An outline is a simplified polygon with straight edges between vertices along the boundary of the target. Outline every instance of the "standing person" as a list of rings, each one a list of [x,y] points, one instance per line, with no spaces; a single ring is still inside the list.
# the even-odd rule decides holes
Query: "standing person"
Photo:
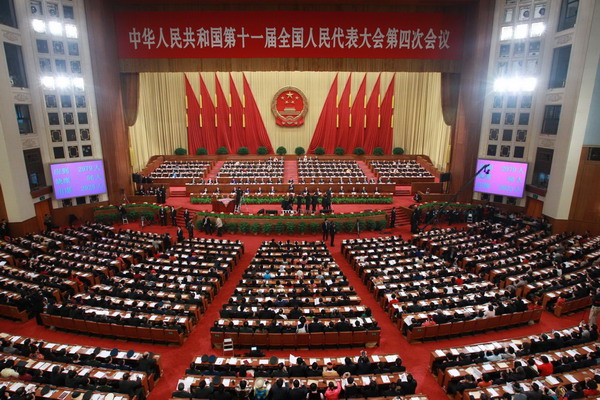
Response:
[[[217,232],[217,236],[220,237],[222,236],[223,230],[223,222],[220,217],[217,217],[215,225],[216,225]]]
[[[394,206],[391,211],[390,218],[390,228],[391,228],[395,227],[396,217],[396,210]]]
[[[174,208],[176,207],[171,206],[170,209],[170,213],[172,226],[177,226],[176,220],[177,210]]]
[[[317,206],[319,197],[318,192],[317,194],[316,190],[312,197],[312,212],[313,214],[316,213]]]
[[[592,299],[592,305],[589,316],[589,324],[592,325],[596,325],[597,323],[598,315],[600,312],[600,288],[598,288]]]
[[[329,226],[329,235],[331,239],[331,246],[334,246],[334,241],[335,235],[337,231],[337,227],[335,222],[331,222]]]
[[[194,229],[193,225],[190,220],[187,226],[188,233],[190,241],[194,236]]]
[[[310,212],[311,202],[311,196],[307,189],[306,194],[304,199],[305,203],[305,207],[306,213],[308,213]]]
[[[177,229],[177,241],[178,243],[182,243],[185,239],[184,236],[184,232],[182,228],[183,227],[178,226]]]
[[[297,195],[296,198],[297,209],[297,213],[301,213],[303,201],[303,197],[301,195]]]
[[[165,226],[166,224],[166,211],[164,207],[160,207],[159,211],[159,215],[161,226]]]
[[[326,217],[322,223],[322,232],[323,234],[322,239],[325,243],[327,241],[329,233],[329,224],[330,224],[327,218]]]
[[[184,222],[186,226],[187,226],[190,221],[189,209],[188,211],[187,207],[184,211]]]
[[[355,223],[355,228],[357,235],[357,237],[360,237],[360,222],[358,218]]]
[[[44,225],[46,226],[46,230],[49,231],[51,231],[53,226],[52,219],[50,214],[45,214],[44,219]]]

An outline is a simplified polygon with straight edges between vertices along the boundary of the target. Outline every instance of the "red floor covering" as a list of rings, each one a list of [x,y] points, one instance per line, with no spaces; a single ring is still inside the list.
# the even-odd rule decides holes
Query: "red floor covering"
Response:
[[[36,325],[34,319],[23,324],[0,319],[0,331],[51,341],[112,348],[131,349],[138,351],[152,351],[161,355],[164,374],[148,398],[152,400],[167,399],[175,388],[178,379],[183,375],[186,368],[196,355],[211,354],[209,328],[218,317],[219,309],[229,298],[261,242],[271,238],[251,235],[239,236],[224,235],[225,239],[241,239],[245,245],[245,253],[229,278],[189,337],[182,346],[169,346],[93,337],[77,334],[55,331]],[[378,321],[381,327],[381,346],[367,351],[373,354],[397,353],[401,355],[408,370],[418,381],[417,391],[428,395],[430,399],[446,399],[443,391],[428,371],[430,352],[434,349],[533,334],[559,329],[575,325],[585,317],[588,312],[582,312],[558,319],[549,313],[545,312],[539,324],[446,340],[414,344],[409,344],[381,308],[340,252],[340,244],[342,239],[356,237],[352,234],[338,234],[336,238],[336,246],[330,250],[342,270],[363,300],[364,304],[372,309],[374,318]],[[335,356],[358,355],[361,349],[341,349],[337,350],[288,351],[265,351],[268,356],[274,355],[286,357],[291,353],[297,356]],[[277,240],[320,240],[320,235],[305,235],[303,236],[277,236]],[[159,232],[170,232],[174,237],[174,227],[151,226],[143,229]],[[408,237],[409,233],[406,226],[392,230],[394,234]],[[125,226],[124,228],[141,229],[137,222]],[[380,234],[369,232],[362,237],[380,236]]]

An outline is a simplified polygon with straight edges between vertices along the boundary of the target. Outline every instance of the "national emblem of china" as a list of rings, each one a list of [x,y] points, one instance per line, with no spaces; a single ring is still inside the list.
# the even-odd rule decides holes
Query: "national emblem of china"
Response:
[[[284,127],[295,127],[303,125],[304,121],[304,117],[308,109],[308,103],[306,97],[299,89],[292,87],[284,87],[277,92],[273,99],[271,108],[276,120],[277,125]]]

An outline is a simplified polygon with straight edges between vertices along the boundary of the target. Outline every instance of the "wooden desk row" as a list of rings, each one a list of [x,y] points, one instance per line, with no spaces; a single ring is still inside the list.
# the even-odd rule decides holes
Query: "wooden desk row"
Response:
[[[567,328],[562,330],[543,333],[522,337],[510,338],[489,342],[478,343],[464,346],[455,347],[433,350],[430,355],[430,367],[432,367],[435,362],[447,358],[448,353],[457,356],[460,354],[475,354],[484,351],[492,351],[496,349],[512,347],[517,351],[524,343],[529,343],[533,339],[540,339],[544,334],[551,338],[554,333],[558,333],[561,337],[572,334],[580,326],[573,326],[575,327]]]
[[[321,348],[344,347],[356,346],[361,347],[372,347],[379,346],[380,340],[380,330],[363,330],[359,331],[326,332],[310,333],[256,333],[219,332],[211,331],[211,341],[212,347],[218,349],[222,348],[223,340],[227,338],[232,338],[235,348],[244,347],[257,347],[261,349],[286,348]]]
[[[505,372],[514,368],[514,361],[521,360],[523,365],[526,365],[526,360],[520,357],[514,360],[503,360],[450,368],[438,372],[438,383],[446,390],[451,380],[459,380],[468,375],[478,378],[485,373],[492,373]],[[591,343],[580,345],[543,353],[551,362],[557,360],[566,355],[572,357],[579,355],[587,357],[587,355],[596,351],[595,347],[599,344],[597,343]],[[535,361],[538,366],[542,364],[539,358]]]
[[[539,322],[542,314],[542,310],[528,310],[530,311],[520,312],[488,318],[477,319],[429,326],[423,326],[415,327],[407,332],[407,341],[412,342],[418,340],[429,339],[448,336],[459,335],[501,328],[528,323],[532,321],[535,323]]]
[[[96,351],[96,347],[68,344],[60,344],[51,342],[47,342],[41,339],[38,339],[26,337],[0,332],[0,338],[4,339],[15,344],[19,345],[23,344],[28,338],[33,344],[34,342],[43,343],[43,349],[44,349],[54,352],[63,350],[70,354],[79,354],[82,358],[93,356]],[[117,356],[111,356],[112,348],[103,348],[94,356],[100,358],[105,358],[109,357],[131,363],[137,362],[143,357],[143,353],[139,352],[135,352],[130,356],[128,356],[128,351],[123,350],[119,350]],[[160,355],[156,354],[152,354],[152,357],[156,362],[159,371],[162,372],[162,364]]]
[[[138,340],[144,340],[158,342],[174,343],[179,345],[183,344],[184,336],[175,329],[153,328],[114,324],[102,322],[95,322],[87,320],[82,320],[46,314],[41,314],[42,321],[44,326],[53,327],[68,330],[88,333],[106,336],[110,336]]]
[[[11,394],[16,392],[21,387],[25,388],[26,393],[34,393],[36,399],[42,398],[56,400],[74,400],[73,394],[76,392],[83,393],[82,391],[72,389],[72,388],[57,387],[50,385],[33,383],[29,383],[22,381],[0,378],[0,387],[6,386],[6,392]],[[109,393],[103,392],[96,392],[95,390],[92,400],[105,400]],[[130,400],[128,395],[113,393],[113,400]],[[50,387],[51,391],[45,395],[42,395],[42,389],[45,387]],[[76,399],[79,400],[81,396]]]
[[[334,196],[340,193],[340,189],[343,189],[345,194],[349,194],[354,186],[356,194],[359,195],[364,187],[368,194],[374,194],[376,190],[380,193],[394,193],[395,189],[395,184],[383,183],[350,183],[344,182],[344,184],[335,183],[331,184],[326,183],[322,184],[300,184],[296,183],[292,184],[294,193],[301,194],[306,187],[312,195],[317,189],[324,195],[330,188],[333,192]],[[220,190],[221,195],[226,195],[230,193],[232,187],[239,186],[245,190],[246,186],[250,188],[251,194],[255,194],[260,189],[264,195],[268,194],[272,186],[277,194],[286,194],[290,192],[290,185],[285,183],[279,184],[228,184],[221,183],[217,184],[186,184],[186,191],[187,195],[196,194],[201,194],[206,190],[208,194],[214,194],[217,188]]]
[[[569,385],[583,381],[587,378],[594,379],[595,376],[594,369],[588,368],[568,372],[563,374],[556,374],[544,377],[526,381],[520,381],[519,383],[524,392],[531,390],[531,383],[538,383],[540,390],[544,387],[554,389],[562,385]],[[513,394],[512,385],[507,385],[493,385],[485,388],[469,389],[464,391],[462,395],[457,393],[455,400],[470,400],[471,398],[478,399],[485,393],[491,398],[501,398],[506,393]],[[587,399],[594,398],[600,398],[600,396],[592,396]]]

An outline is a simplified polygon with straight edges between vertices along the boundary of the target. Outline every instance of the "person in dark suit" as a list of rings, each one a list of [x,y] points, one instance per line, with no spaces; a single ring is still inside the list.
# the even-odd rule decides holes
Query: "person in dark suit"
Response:
[[[178,398],[186,398],[190,399],[192,396],[190,392],[185,390],[185,384],[180,382],[177,387],[177,391],[173,392],[171,397]]]
[[[187,228],[189,237],[190,240],[194,238],[194,229],[193,225],[190,220],[190,222],[187,224]]]
[[[126,394],[130,396],[131,398],[135,396],[139,398],[145,398],[142,388],[141,382],[139,378],[136,381],[130,380],[130,374],[126,372],[123,376],[123,379],[119,383],[118,389],[119,393]]]
[[[297,197],[296,195],[297,212],[297,213],[301,213],[302,210],[303,198],[301,195],[298,195]]]
[[[392,229],[395,225],[396,217],[396,211],[395,207],[393,207],[390,214],[390,226]]]
[[[338,332],[341,331],[352,331],[352,325],[347,321],[346,321],[345,317],[342,316],[339,321],[335,324],[335,327]]]
[[[179,243],[181,243],[185,240],[184,236],[184,232],[182,228],[178,226],[177,231],[177,242]]]
[[[307,189],[304,199],[306,213],[309,213],[310,211],[311,206],[312,198],[310,194]]]
[[[324,332],[325,327],[323,323],[319,322],[319,319],[315,317],[311,323],[309,323],[308,328],[309,333],[313,333]]]
[[[319,195],[318,195],[316,191],[312,196],[312,213],[316,213],[317,204],[318,204]]]
[[[177,226],[176,218],[177,214],[177,209],[176,211],[175,207],[171,206],[170,209],[170,213],[172,226]]]
[[[335,235],[337,231],[337,227],[335,222],[331,222],[329,226],[329,235],[331,239],[331,246],[334,246],[334,241]]]
[[[321,225],[323,234],[322,239],[323,241],[327,241],[329,233],[329,227],[330,223],[327,218],[325,218]]]

